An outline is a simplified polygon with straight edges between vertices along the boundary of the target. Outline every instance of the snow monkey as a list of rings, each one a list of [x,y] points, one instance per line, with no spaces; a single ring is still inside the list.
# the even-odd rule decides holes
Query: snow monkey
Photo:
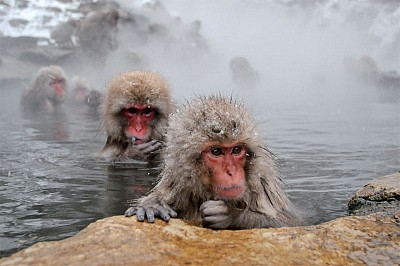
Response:
[[[87,16],[83,21],[79,30],[78,35],[79,40],[80,44],[84,51],[91,55],[96,57],[101,56],[107,55],[111,50],[115,50],[117,47],[117,40],[116,35],[118,28],[119,14],[117,10],[113,8],[104,8],[106,9],[91,12]]]
[[[295,225],[299,220],[293,207],[282,188],[282,181],[278,173],[271,154],[264,145],[262,139],[257,130],[256,121],[240,102],[221,96],[210,96],[198,98],[182,107],[170,117],[169,125],[166,135],[165,156],[159,182],[148,195],[139,199],[135,206],[131,207],[124,213],[127,217],[135,215],[138,221],[154,222],[156,216],[167,222],[172,217],[197,221],[205,227],[215,229],[242,229],[286,226]]]
[[[102,107],[102,122],[107,134],[107,141],[99,156],[107,161],[123,161],[129,158],[143,160],[150,162],[157,162],[159,159],[159,152],[164,140],[165,131],[169,116],[175,109],[166,80],[157,73],[144,71],[135,71],[121,74],[110,81]]]
[[[52,65],[51,66],[43,67],[39,70],[34,78],[28,87],[23,93],[21,99],[21,104],[25,110],[37,111],[41,110],[50,111],[55,109],[63,105],[67,95],[67,77],[62,68],[58,66]]]

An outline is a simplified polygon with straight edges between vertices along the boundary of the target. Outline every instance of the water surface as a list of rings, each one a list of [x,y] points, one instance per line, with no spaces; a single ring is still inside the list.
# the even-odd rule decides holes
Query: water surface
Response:
[[[18,105],[20,90],[13,88],[1,90],[0,131],[0,238],[1,256],[6,255],[39,241],[56,240],[72,236],[92,222],[105,217],[122,214],[131,200],[145,194],[156,180],[155,170],[146,169],[146,164],[125,165],[113,167],[95,158],[105,141],[98,117],[87,114],[83,108],[76,108],[58,113],[39,116],[23,114]],[[364,102],[333,101],[319,102],[273,101],[259,92],[254,92],[259,97],[249,94],[244,98],[259,121],[261,130],[267,144],[277,158],[279,167],[287,185],[287,190],[292,200],[308,213],[306,223],[315,224],[333,219],[347,214],[346,204],[353,193],[374,178],[400,170],[400,108],[398,103],[371,100]]]

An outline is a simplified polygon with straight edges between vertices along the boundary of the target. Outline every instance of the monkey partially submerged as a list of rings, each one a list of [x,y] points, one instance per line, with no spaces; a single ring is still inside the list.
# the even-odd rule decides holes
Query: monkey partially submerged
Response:
[[[167,131],[165,157],[160,181],[149,195],[138,200],[138,205],[130,208],[126,211],[125,216],[137,215],[137,221],[144,221],[153,222],[156,216],[167,222],[172,216],[201,222],[204,227],[216,229],[240,229],[288,226],[297,224],[299,220],[291,203],[282,189],[282,182],[277,171],[271,154],[264,145],[261,137],[258,133],[256,122],[250,114],[241,103],[219,96],[201,97],[191,103],[186,104],[170,117],[169,126]]]
[[[135,71],[122,74],[114,78],[109,82],[108,87],[102,108],[102,122],[107,134],[107,140],[103,149],[100,154],[100,157],[108,161],[123,161],[130,158],[155,162],[159,159],[158,153],[164,139],[165,130],[170,113],[174,111],[175,107],[172,101],[168,85],[164,78],[157,74],[152,72],[142,71]]]
[[[65,73],[61,67],[55,65],[51,65],[39,69],[32,81],[28,87],[23,93],[21,97],[21,104],[25,111],[52,111],[58,108],[63,106],[67,95],[67,77]]]

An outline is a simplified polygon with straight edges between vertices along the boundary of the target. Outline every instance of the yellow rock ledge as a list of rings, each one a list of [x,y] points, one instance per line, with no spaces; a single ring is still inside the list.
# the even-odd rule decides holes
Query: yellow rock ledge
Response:
[[[96,221],[76,235],[67,239],[59,241],[38,243],[9,257],[0,260],[0,266],[14,265],[189,265],[329,265],[400,265],[400,212],[393,215],[386,215],[382,213],[377,213],[361,217],[356,216],[339,218],[319,225],[287,228],[259,229],[232,231],[227,230],[217,231],[206,229],[191,225],[181,220],[173,219],[168,223],[157,221],[153,224],[137,222],[135,218],[127,218],[123,216],[116,216]]]

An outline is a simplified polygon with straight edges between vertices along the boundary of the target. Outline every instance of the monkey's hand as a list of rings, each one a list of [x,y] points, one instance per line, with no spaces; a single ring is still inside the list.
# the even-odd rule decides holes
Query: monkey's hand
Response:
[[[200,206],[200,210],[202,217],[202,223],[203,227],[214,229],[226,229],[230,227],[232,222],[232,210],[228,207],[224,201],[220,200],[216,201],[210,200],[205,202]]]
[[[143,222],[146,219],[148,223],[153,223],[155,219],[155,217],[158,217],[163,220],[167,222],[168,222],[171,217],[176,217],[177,213],[171,208],[166,204],[158,203],[154,203],[156,204],[145,204],[134,207],[130,207],[125,213],[125,216],[128,217],[132,216],[136,214],[137,221]]]
[[[156,154],[162,145],[163,144],[159,141],[155,140],[151,140],[151,141],[145,143],[132,145],[126,150],[125,154],[129,157],[138,158],[146,160],[150,158],[155,152]]]

